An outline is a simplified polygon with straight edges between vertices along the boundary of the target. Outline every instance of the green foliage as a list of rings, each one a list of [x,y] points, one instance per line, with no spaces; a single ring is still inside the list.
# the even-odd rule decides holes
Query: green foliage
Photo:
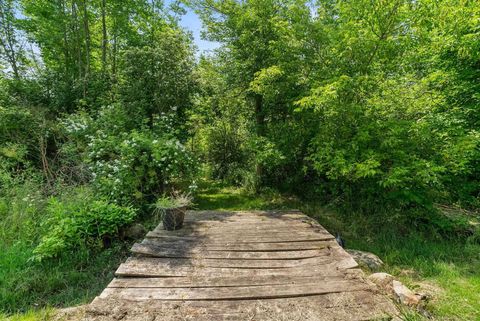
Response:
[[[31,155],[32,151],[36,149],[38,144],[38,132],[40,129],[38,122],[38,118],[33,115],[31,111],[25,108],[13,107],[2,107],[0,104],[0,169],[9,170],[24,168],[29,165],[29,163],[32,159]]]
[[[23,242],[32,243],[36,241],[38,236],[42,231],[37,223],[42,219],[45,205],[45,200],[42,194],[41,178],[35,173],[26,173],[24,178],[22,175],[12,175],[11,173],[0,170],[0,235],[2,247],[7,248],[13,245],[17,242]]]
[[[430,1],[335,1],[312,5],[317,14],[312,16],[310,7],[303,1],[251,1],[244,3],[213,1],[193,1],[207,28],[207,36],[224,44],[214,65],[223,82],[213,87],[215,99],[207,98],[212,104],[238,93],[245,97],[245,104],[236,106],[243,109],[233,119],[225,112],[236,105],[221,104],[219,110],[206,125],[207,148],[213,168],[245,178],[252,176],[257,183],[296,190],[305,181],[313,183],[308,189],[321,191],[326,200],[342,200],[346,204],[368,211],[376,207],[424,208],[427,217],[433,203],[459,201],[474,208],[478,203],[478,155],[480,143],[478,133],[478,84],[473,79],[478,73],[478,27],[474,27],[479,11],[471,2],[443,1],[435,5]],[[239,119],[246,123],[246,135],[237,135]],[[207,86],[206,97],[212,97],[211,88]],[[233,176],[220,173],[217,177]]]
[[[63,201],[58,199],[52,198],[46,208],[46,212],[48,217],[43,223],[46,228],[46,234],[42,237],[41,241],[33,252],[33,259],[39,261],[57,256],[68,251],[77,249],[83,246],[92,247],[99,246],[99,242],[106,237],[111,237],[117,235],[120,228],[130,223],[134,220],[136,215],[135,210],[129,207],[122,207],[103,200],[94,200],[91,194],[86,191],[81,191],[76,195]]]
[[[240,130],[235,124],[231,124],[226,121],[221,121],[221,123],[216,123],[209,127],[204,135],[206,154],[206,159],[212,166],[212,177],[228,181],[233,184],[238,183],[241,178],[241,169],[244,168],[248,158],[247,149],[245,145],[245,133]]]
[[[173,124],[180,131],[185,120],[185,112],[190,104],[190,96],[194,85],[192,76],[193,62],[193,51],[188,37],[180,31],[165,26],[165,30],[158,31],[157,37],[151,45],[140,48],[134,48],[124,51],[122,58],[122,68],[120,90],[121,97],[128,117],[133,121],[140,122],[146,121],[148,125],[152,125],[154,115],[167,115],[172,118]]]
[[[27,242],[16,241],[15,245],[2,248],[0,255],[0,282],[2,286],[0,290],[0,304],[2,311],[8,318],[13,313],[19,313],[31,310],[37,311],[32,317],[32,320],[37,320],[39,307],[66,307],[89,303],[104,289],[114,276],[114,271],[129,255],[129,244],[114,243],[111,248],[93,253],[86,251],[77,250],[73,253],[65,253],[57,259],[47,260],[40,263],[34,263],[28,260],[32,255],[33,246]],[[24,315],[18,316],[18,320],[24,320]],[[4,314],[0,314],[1,319]]]
[[[113,272],[128,254],[129,245],[116,242],[112,233],[113,242],[110,248],[99,250],[97,244],[86,240],[76,245],[76,249],[69,249],[58,254],[58,258],[39,262],[32,262],[33,252],[43,237],[56,227],[45,222],[50,218],[49,201],[45,196],[45,188],[40,173],[30,170],[22,174],[0,171],[0,285],[0,306],[3,313],[9,314],[47,306],[66,306],[90,302],[103,289],[113,276]],[[73,207],[72,203],[94,202],[98,199],[87,193],[75,196],[77,193],[64,185],[57,189],[63,193],[55,197],[55,201],[65,209]],[[108,222],[102,221],[103,213],[110,213],[115,209],[101,201],[97,213],[97,226]],[[114,222],[103,227],[111,230],[118,225],[115,217]],[[85,248],[88,244],[96,246],[91,250]],[[81,197],[89,198],[82,202]]]
[[[157,199],[153,206],[154,206],[154,210],[155,212],[162,211],[166,209],[180,207],[187,207],[191,205],[193,201],[192,195],[188,194],[181,194],[177,193],[171,196],[172,197],[163,196]]]
[[[163,193],[168,186],[174,186],[175,182],[193,178],[196,166],[195,159],[176,136],[172,118],[164,114],[153,116],[152,128],[142,127],[129,131],[125,128],[128,118],[118,117],[117,110],[121,115],[121,106],[113,105],[101,110],[96,120],[84,128],[81,122],[76,124],[81,131],[85,130],[94,133],[86,136],[84,144],[85,159],[91,171],[93,186],[106,197],[122,203],[134,202],[139,203],[145,198],[149,200],[155,195]],[[109,118],[117,113],[118,122],[113,118]]]

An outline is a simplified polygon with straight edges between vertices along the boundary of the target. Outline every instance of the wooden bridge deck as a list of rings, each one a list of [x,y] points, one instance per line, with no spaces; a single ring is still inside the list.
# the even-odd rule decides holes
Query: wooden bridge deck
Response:
[[[116,270],[116,277],[93,303],[90,315],[95,320],[106,320],[113,315],[113,319],[132,320],[340,320],[374,320],[397,313],[390,301],[375,290],[374,286],[365,281],[363,274],[351,256],[338,246],[333,236],[315,221],[297,211],[265,211],[231,212],[189,211],[186,216],[184,228],[177,231],[165,231],[161,225],[147,234],[143,242],[135,244],[132,249],[133,255]]]

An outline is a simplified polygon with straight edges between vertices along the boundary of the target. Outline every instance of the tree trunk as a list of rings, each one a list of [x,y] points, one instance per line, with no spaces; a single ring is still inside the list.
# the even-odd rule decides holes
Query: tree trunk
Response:
[[[71,9],[72,11],[72,32],[75,34],[76,42],[75,46],[77,50],[77,61],[78,75],[78,79],[82,79],[83,77],[83,64],[82,53],[81,38],[78,24],[77,3],[74,1],[72,1]]]
[[[107,60],[106,62],[107,52],[107,36],[106,15],[106,0],[102,0],[101,5],[102,25],[102,72],[105,76]]]
[[[83,0],[84,31],[85,35],[85,60],[84,85],[84,98],[86,97],[87,93],[90,69],[90,46],[91,48],[90,39],[90,34],[88,16],[87,0]]]
[[[118,28],[116,18],[114,17],[113,37],[112,54],[111,58],[112,64],[112,71],[111,69],[113,81],[115,84],[116,79],[116,75],[117,69],[116,71],[117,65],[117,40]]]
[[[265,136],[265,118],[263,110],[263,95],[255,94],[254,100],[255,106],[256,128],[256,132],[259,137]],[[257,189],[261,184],[263,173],[263,165],[257,162],[255,172],[256,170],[256,178],[255,189]]]
[[[70,80],[69,74],[70,64],[70,56],[68,40],[67,33],[67,15],[66,11],[65,2],[64,0],[60,0],[59,3],[61,13],[62,11],[62,16],[63,24],[62,22],[63,34],[63,43],[64,61],[65,65],[64,68],[65,78]]]
[[[17,80],[20,79],[20,76],[18,64],[18,56],[16,50],[16,43],[15,32],[13,24],[14,14],[14,9],[10,1],[0,1],[0,44],[2,47],[7,60],[11,66],[14,76]]]

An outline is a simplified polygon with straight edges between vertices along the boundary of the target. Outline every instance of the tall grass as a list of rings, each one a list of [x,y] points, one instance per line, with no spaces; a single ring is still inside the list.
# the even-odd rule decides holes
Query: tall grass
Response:
[[[34,249],[48,226],[45,226],[46,214],[45,209],[47,201],[39,184],[33,179],[9,184],[0,190],[0,313],[8,314],[28,311],[32,309],[46,307],[62,307],[89,302],[103,289],[113,276],[115,269],[125,258],[128,253],[129,243],[115,242],[110,248],[95,252],[85,249],[67,251],[57,258],[40,263],[31,260]]]

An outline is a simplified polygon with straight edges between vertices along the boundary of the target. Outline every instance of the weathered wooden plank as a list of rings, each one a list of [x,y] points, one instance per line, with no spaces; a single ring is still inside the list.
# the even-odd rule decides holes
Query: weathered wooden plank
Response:
[[[98,321],[98,316],[122,316],[122,321],[150,320],[155,318],[169,321],[178,320],[179,315],[186,319],[198,321],[224,321],[228,320],[235,321],[253,320],[274,321],[313,321],[330,320],[344,321],[375,320],[389,320],[388,316],[394,316],[398,313],[391,301],[369,289],[351,292],[331,293],[301,297],[255,300],[179,301],[154,300],[134,301],[126,299],[96,297],[90,308],[91,318],[85,321]]]
[[[312,219],[302,214],[296,214],[290,215],[290,214],[279,216],[260,215],[246,216],[231,214],[228,212],[219,212],[218,214],[210,216],[206,215],[200,215],[196,213],[188,213],[187,211],[185,218],[185,222],[211,222],[215,224],[219,224],[229,222],[271,222],[284,223],[286,224],[291,223],[295,223],[312,224],[317,225],[316,221],[312,221]]]
[[[230,233],[226,232],[223,236],[219,234],[213,236],[208,234],[193,236],[184,236],[170,235],[167,233],[160,233],[153,231],[147,233],[146,238],[157,238],[163,241],[187,241],[196,242],[200,241],[203,243],[215,244],[236,243],[273,243],[296,242],[321,241],[334,239],[332,235],[312,232],[294,232],[296,231],[277,233]]]
[[[159,226],[150,233],[160,236],[177,236],[202,237],[208,236],[214,238],[229,237],[233,237],[241,235],[250,236],[257,236],[261,235],[265,236],[287,234],[297,234],[320,235],[333,238],[332,235],[324,230],[313,227],[301,227],[289,226],[279,227],[278,225],[268,224],[264,226],[258,225],[244,226],[221,226],[217,228],[206,226],[197,225],[193,226],[184,226],[181,230],[171,231],[164,230],[162,226]]]
[[[158,244],[143,243],[143,244],[135,243],[131,249],[132,253],[139,255],[156,257],[179,258],[193,258],[216,259],[241,259],[245,260],[272,259],[280,259],[291,260],[307,258],[323,255],[328,248],[326,247],[322,249],[314,250],[281,251],[257,252],[223,251],[213,251],[198,249],[188,249],[179,251],[178,248],[173,248],[166,246],[158,246]]]
[[[159,266],[163,266],[167,268],[189,267],[214,268],[229,268],[258,269],[267,268],[272,269],[297,267],[306,266],[314,266],[333,262],[342,257],[336,256],[326,255],[303,259],[293,260],[277,260],[273,259],[267,260],[259,259],[255,260],[231,259],[216,259],[194,258],[169,258],[147,257],[133,257],[128,259],[126,263],[132,266],[146,265]],[[343,257],[348,259],[348,256]]]
[[[220,220],[233,217],[240,218],[252,218],[256,219],[261,218],[296,218],[300,219],[309,218],[299,210],[283,210],[277,211],[273,210],[261,211],[263,210],[247,211],[211,211],[207,210],[199,211],[195,210],[187,211],[188,217],[194,219],[205,219]]]
[[[348,308],[358,306],[364,307],[371,311],[375,311],[375,305],[381,303],[388,303],[392,308],[393,304],[375,291],[371,288],[363,290],[342,292],[340,293],[325,293],[318,295],[288,298],[279,298],[260,300],[221,300],[217,301],[201,300],[176,302],[159,300],[134,301],[113,299],[106,296],[95,298],[94,303],[97,303],[97,307],[105,307],[109,310],[114,303],[119,303],[123,305],[128,305],[139,310],[156,312],[162,310],[179,309],[183,307],[187,307],[210,314],[219,314],[223,313],[242,314],[262,307],[266,308],[270,307],[274,310],[280,309],[287,312],[296,306],[302,306],[307,307],[310,311],[330,309],[338,307],[343,307]],[[290,309],[281,309],[285,307],[290,307]]]
[[[317,225],[318,223],[307,216],[297,213],[287,213],[283,214],[279,213],[276,215],[268,212],[264,213],[260,212],[251,215],[247,215],[238,213],[225,211],[226,212],[208,213],[203,214],[198,212],[187,212],[185,218],[185,222],[211,222],[215,224],[219,224],[227,222],[267,222],[290,223],[299,222],[297,223],[313,224]]]
[[[244,276],[267,275],[290,275],[307,276],[316,275],[320,276],[341,274],[342,270],[354,268],[358,266],[356,262],[351,258],[340,259],[334,258],[329,258],[318,264],[287,268],[262,268],[240,267],[212,267],[190,266],[176,266],[156,265],[152,262],[133,261],[130,259],[125,263],[120,265],[116,272],[116,276],[127,277],[183,277],[191,275],[216,276]]]
[[[382,316],[384,312],[397,313],[391,302],[372,290],[354,261],[335,241],[332,236],[317,222],[297,211],[272,211],[226,212],[205,211],[187,213],[184,229],[176,231],[165,231],[160,224],[141,244],[135,244],[131,250],[138,256],[129,259],[117,269],[117,277],[95,302],[99,305],[112,299],[117,305],[124,301],[131,311],[132,304],[140,308],[121,316],[123,321],[151,319],[150,312],[156,317],[163,316],[181,315],[197,321],[284,320],[304,321],[331,320],[368,320]]]
[[[275,220],[273,221],[221,221],[223,222],[215,221],[185,221],[182,229],[174,231],[168,231],[172,233],[187,231],[191,229],[194,229],[198,231],[207,230],[211,232],[217,231],[221,232],[228,228],[233,232],[239,230],[239,231],[258,230],[267,230],[272,231],[279,230],[283,231],[291,229],[295,229],[307,231],[311,231],[314,230],[329,233],[322,227],[313,225],[309,222],[297,221],[288,222]],[[163,224],[160,224],[153,230],[158,231],[163,230]]]
[[[368,285],[354,280],[325,280],[324,282],[315,284],[309,283],[251,286],[204,288],[107,288],[101,295],[102,298],[113,296],[120,299],[139,300],[226,300],[251,299],[261,299],[276,298],[293,297],[324,294],[329,293],[349,292],[369,289]]]
[[[243,212],[233,212],[225,211],[211,212],[187,211],[186,221],[209,221],[222,222],[230,220],[243,220],[262,221],[266,220],[285,221],[292,221],[307,222],[313,219],[305,215],[300,212],[292,213],[294,212],[279,212],[265,211]]]
[[[240,243],[234,242],[221,244],[219,243],[211,243],[200,240],[196,241],[185,241],[181,240],[171,241],[160,240],[156,238],[147,238],[141,243],[146,244],[152,244],[161,247],[167,247],[181,251],[190,251],[196,249],[214,251],[234,251],[253,252],[258,251],[262,252],[271,251],[286,251],[309,250],[315,250],[327,247],[329,244],[324,241],[308,241],[290,242],[268,243]]]
[[[269,222],[253,222],[249,223],[235,222],[225,222],[221,224],[215,224],[199,222],[193,222],[189,223],[184,223],[183,228],[175,231],[165,231],[162,224],[158,225],[152,232],[166,232],[173,235],[187,233],[198,233],[206,232],[209,234],[220,234],[226,231],[233,233],[247,233],[254,234],[259,232],[284,233],[290,231],[312,233],[330,234],[329,232],[322,228],[312,226],[304,224],[300,224]]]
[[[163,278],[117,278],[111,281],[108,287],[113,288],[187,288],[200,287],[204,288],[209,287],[230,287],[247,286],[301,284],[309,283],[310,284],[322,283],[326,281],[345,280],[345,274],[341,274],[335,273],[335,275],[321,276],[298,276],[286,275],[282,276],[276,275],[244,276],[229,277],[223,276],[214,277],[202,276],[173,277]],[[359,273],[356,277],[351,276],[347,279],[353,280],[357,278],[362,281]]]

